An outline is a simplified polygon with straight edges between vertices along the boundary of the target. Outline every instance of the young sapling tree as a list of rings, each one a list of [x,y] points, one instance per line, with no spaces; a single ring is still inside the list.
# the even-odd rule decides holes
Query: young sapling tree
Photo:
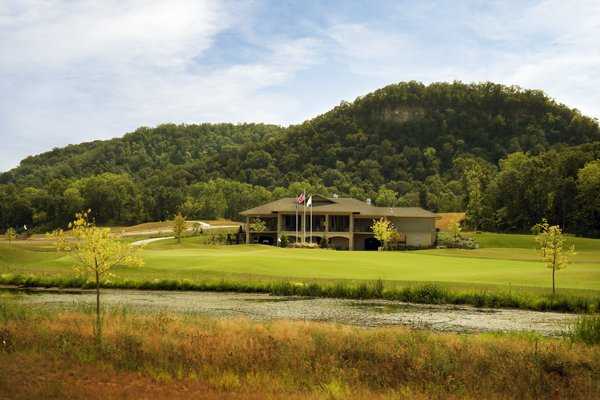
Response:
[[[181,238],[185,232],[187,228],[187,223],[185,218],[181,213],[177,213],[174,219],[173,224],[173,232],[176,239],[178,243],[181,243]]]
[[[53,232],[52,236],[56,239],[57,250],[69,252],[75,263],[74,268],[76,272],[85,277],[91,277],[95,285],[96,297],[96,321],[95,330],[96,338],[100,341],[101,331],[100,285],[103,280],[113,275],[110,271],[117,266],[130,266],[134,267],[143,265],[143,260],[138,254],[139,246],[132,246],[112,234],[110,228],[103,228],[95,226],[89,219],[90,210],[81,213],[77,213],[73,222],[69,224],[70,235],[66,235],[62,229]]]
[[[267,227],[265,221],[259,218],[255,218],[250,224],[250,230],[254,232],[260,233],[265,231]]]
[[[371,227],[375,238],[381,242],[381,250],[385,249],[386,244],[392,236],[394,232],[394,228],[392,223],[388,220],[382,217],[378,220],[374,220]]]
[[[569,257],[575,255],[574,246],[565,249],[565,239],[563,233],[558,225],[551,225],[544,219],[542,222],[535,225],[531,230],[536,234],[535,241],[537,242],[543,260],[546,267],[552,269],[552,292],[554,296],[556,292],[556,272],[567,267],[570,262]]]
[[[12,243],[12,241],[16,239],[17,235],[15,229],[11,227],[10,227],[6,230],[5,235],[5,236],[9,244],[9,247]]]

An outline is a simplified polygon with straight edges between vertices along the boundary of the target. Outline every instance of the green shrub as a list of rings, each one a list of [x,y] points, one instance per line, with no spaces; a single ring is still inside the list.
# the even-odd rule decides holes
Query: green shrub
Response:
[[[469,237],[461,235],[455,237],[450,234],[446,232],[439,232],[437,238],[437,245],[449,248],[474,249],[480,248],[478,244],[473,237]]]
[[[289,240],[287,236],[286,235],[282,235],[280,238],[280,246],[286,248],[284,247],[288,247],[289,243]]]

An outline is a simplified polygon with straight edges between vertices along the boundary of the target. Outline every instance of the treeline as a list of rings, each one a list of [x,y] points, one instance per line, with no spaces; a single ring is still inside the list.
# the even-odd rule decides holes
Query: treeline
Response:
[[[493,84],[438,83],[426,86],[415,81],[389,86],[338,107],[305,123],[287,128],[260,124],[240,124],[162,125],[155,128],[141,128],[118,139],[69,146],[23,160],[19,167],[0,175],[0,228],[32,226],[41,230],[64,225],[76,209],[91,208],[98,223],[119,225],[170,218],[176,211],[182,211],[190,218],[237,218],[240,210],[286,195],[295,195],[304,188],[315,193],[345,195],[363,199],[370,198],[380,205],[421,206],[434,211],[472,211],[471,223],[482,229],[509,231],[526,231],[543,216],[579,234],[598,234],[596,204],[587,197],[595,185],[594,159],[599,159],[597,145],[588,144],[600,140],[600,130],[596,121],[550,99],[541,92]]]
[[[500,161],[499,171],[486,181],[484,185],[481,219],[483,229],[497,231],[527,232],[535,222],[545,218],[551,223],[560,225],[567,232],[582,235],[600,237],[600,141],[595,143],[576,147],[554,149],[538,155],[530,155],[520,152],[511,154]]]
[[[97,223],[105,225],[127,225],[153,220],[163,220],[180,211],[190,219],[239,219],[239,211],[286,196],[294,196],[304,190],[325,195],[352,195],[364,200],[369,197],[379,206],[417,206],[444,211],[468,210],[471,218],[470,224],[491,231],[528,232],[532,225],[545,218],[552,223],[561,225],[567,232],[590,236],[600,236],[600,141],[593,144],[549,150],[538,155],[516,152],[500,160],[499,168],[478,157],[457,157],[453,162],[454,179],[444,182],[440,176],[428,177],[425,182],[415,182],[400,188],[383,185],[373,192],[354,190],[346,194],[320,183],[298,182],[285,187],[268,188],[220,178],[189,184],[183,178],[178,184],[176,179],[156,185],[138,183],[128,174],[105,173],[75,180],[55,179],[43,188],[30,187],[20,188],[15,184],[0,185],[0,223],[3,228],[29,226],[41,231],[65,225],[77,211],[90,208]],[[472,203],[469,174],[476,170],[475,183],[480,189],[479,204]],[[177,177],[175,169],[173,175],[166,171],[164,177]],[[161,179],[159,174],[151,179]]]

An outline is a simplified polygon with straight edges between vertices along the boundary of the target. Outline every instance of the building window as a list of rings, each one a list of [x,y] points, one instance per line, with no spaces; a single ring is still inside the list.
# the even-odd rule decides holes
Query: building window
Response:
[[[357,232],[372,232],[372,228],[371,227],[373,223],[373,219],[366,219],[362,218],[360,219],[355,219],[354,222],[354,231]]]
[[[313,225],[312,227],[313,231],[320,232],[325,231],[325,216],[321,215],[313,215]],[[307,229],[310,229],[310,220],[308,220],[307,223]]]
[[[296,216],[294,215],[283,215],[283,230],[286,231],[295,231],[296,229]]]
[[[330,216],[330,229],[328,229],[332,232],[348,232],[349,230],[349,216]]]
[[[266,227],[266,231],[277,231],[277,218],[262,218],[265,223]]]

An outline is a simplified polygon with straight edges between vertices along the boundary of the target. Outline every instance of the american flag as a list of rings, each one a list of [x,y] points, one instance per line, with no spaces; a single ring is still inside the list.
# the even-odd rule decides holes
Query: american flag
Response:
[[[305,200],[305,195],[306,194],[302,193],[297,197],[296,202],[299,204],[303,204]]]

